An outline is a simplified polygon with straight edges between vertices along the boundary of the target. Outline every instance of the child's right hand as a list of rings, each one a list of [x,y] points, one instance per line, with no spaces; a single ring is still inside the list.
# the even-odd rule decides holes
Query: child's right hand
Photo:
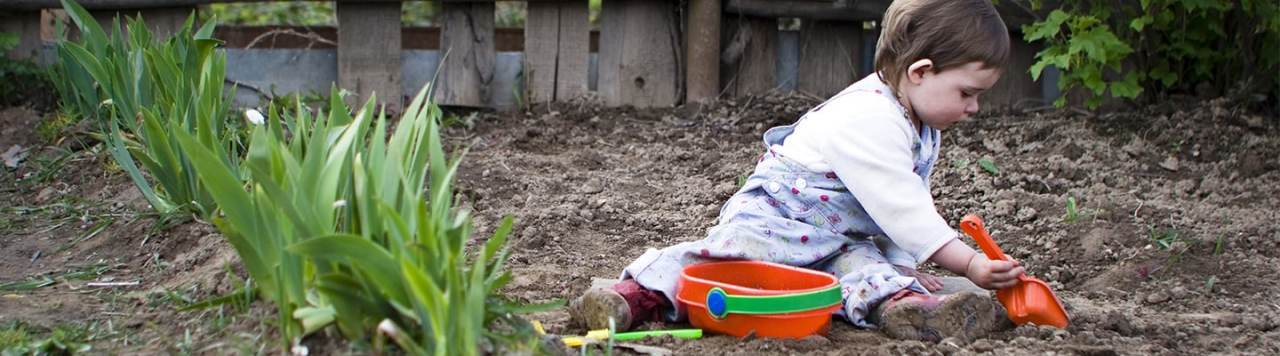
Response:
[[[1014,286],[1018,281],[1019,276],[1025,273],[1025,269],[1015,260],[990,260],[984,254],[976,253],[970,260],[966,272],[966,277],[979,286],[988,289],[999,289]]]

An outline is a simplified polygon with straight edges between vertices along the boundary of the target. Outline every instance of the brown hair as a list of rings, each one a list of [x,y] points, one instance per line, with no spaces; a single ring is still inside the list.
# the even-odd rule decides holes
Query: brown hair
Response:
[[[875,54],[875,69],[895,93],[906,69],[914,62],[923,59],[931,59],[935,73],[957,66],[976,61],[983,63],[984,68],[1003,68],[1007,61],[1010,45],[1009,35],[1005,25],[990,0],[896,0],[888,7],[881,25],[881,32]]]

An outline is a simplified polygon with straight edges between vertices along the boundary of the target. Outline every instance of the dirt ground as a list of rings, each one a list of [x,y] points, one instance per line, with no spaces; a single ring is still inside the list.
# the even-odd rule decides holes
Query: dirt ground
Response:
[[[1091,115],[1071,110],[988,114],[945,132],[941,159],[933,179],[933,192],[944,217],[953,222],[970,213],[980,214],[1005,251],[1028,266],[1030,274],[1049,282],[1067,305],[1073,323],[1067,330],[1021,327],[969,342],[949,340],[937,344],[897,341],[836,319],[828,336],[796,340],[740,339],[716,335],[693,341],[653,340],[643,343],[683,354],[1131,354],[1280,353],[1280,285],[1275,276],[1280,275],[1280,118],[1247,113],[1232,101],[1187,99],[1139,110]],[[501,215],[515,215],[517,223],[511,267],[516,278],[504,292],[533,302],[574,298],[589,286],[592,278],[612,278],[645,250],[700,238],[763,150],[759,135],[769,127],[791,122],[816,101],[800,96],[770,96],[671,109],[608,109],[588,104],[561,104],[514,114],[480,114],[447,131],[449,142],[469,148],[458,183],[460,199],[477,213],[478,236],[487,236]],[[29,290],[0,290],[0,326],[18,321],[43,329],[72,323],[88,330],[93,350],[114,353],[253,353],[276,348],[269,309],[262,303],[180,313],[177,306],[233,290],[239,281],[234,254],[214,229],[199,221],[159,221],[106,154],[65,142],[49,145],[33,138],[32,125],[44,113],[12,108],[0,111],[0,154],[14,144],[35,148],[18,169],[0,173],[0,284],[48,276],[53,284]],[[554,333],[575,334],[562,310],[531,315]],[[1075,214],[1068,214],[1068,197],[1076,202]]]

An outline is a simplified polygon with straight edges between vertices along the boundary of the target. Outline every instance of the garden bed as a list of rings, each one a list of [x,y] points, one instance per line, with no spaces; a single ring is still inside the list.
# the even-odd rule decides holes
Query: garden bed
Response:
[[[670,349],[678,354],[943,353],[961,352],[1125,354],[1234,352],[1279,353],[1280,283],[1271,277],[1280,272],[1280,146],[1276,118],[1246,113],[1229,100],[1191,100],[1189,105],[1168,105],[1093,116],[1069,111],[986,115],[947,131],[932,188],[944,217],[954,222],[967,213],[981,214],[1006,251],[1029,266],[1029,273],[1052,283],[1074,318],[1068,331],[1021,327],[969,343],[930,344],[892,340],[837,320],[829,335],[796,341],[710,337],[694,341],[657,340],[644,343]],[[539,107],[517,114],[481,114],[464,119],[444,133],[450,143],[469,147],[457,184],[460,201],[477,213],[479,236],[488,236],[505,213],[516,216],[510,265],[515,278],[503,291],[529,301],[576,298],[594,278],[612,278],[645,250],[701,238],[763,148],[759,135],[768,127],[789,123],[815,102],[810,98],[791,96],[727,100],[705,107],[633,110],[578,103]],[[236,290],[242,278],[234,252],[216,230],[204,222],[158,222],[142,197],[106,153],[66,140],[56,145],[40,144],[33,126],[44,113],[12,108],[0,111],[0,153],[15,144],[33,148],[19,168],[0,175],[0,282],[52,279],[48,286],[0,291],[0,328],[20,320],[35,338],[48,337],[47,329],[68,328],[83,331],[96,352],[226,352],[272,350],[276,338],[269,305],[262,303],[182,312],[181,305]],[[531,315],[553,333],[575,334],[563,309]],[[310,339],[313,350],[340,351],[352,347],[330,336]]]

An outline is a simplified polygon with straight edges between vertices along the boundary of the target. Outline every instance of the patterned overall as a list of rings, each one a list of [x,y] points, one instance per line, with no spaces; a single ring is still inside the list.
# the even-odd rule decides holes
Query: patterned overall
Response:
[[[914,278],[902,275],[889,263],[884,251],[872,237],[882,237],[882,231],[833,172],[814,172],[793,160],[770,149],[762,157],[744,186],[722,207],[718,225],[709,230],[706,239],[682,243],[659,250],[650,249],[624,269],[622,278],[633,278],[643,287],[662,292],[676,308],[667,317],[673,321],[684,319],[684,309],[675,301],[677,281],[684,266],[720,259],[741,259],[767,261],[828,272],[838,277],[842,286],[843,308],[837,313],[859,327],[875,327],[866,320],[870,310],[880,301],[903,289],[929,293]],[[915,171],[927,187],[929,173],[937,158],[939,132],[926,126],[915,146]],[[771,128],[763,135],[766,148],[781,144],[794,130],[798,122],[790,125]],[[854,85],[831,99],[856,91],[882,91],[875,88]],[[822,104],[809,111],[821,110]]]

